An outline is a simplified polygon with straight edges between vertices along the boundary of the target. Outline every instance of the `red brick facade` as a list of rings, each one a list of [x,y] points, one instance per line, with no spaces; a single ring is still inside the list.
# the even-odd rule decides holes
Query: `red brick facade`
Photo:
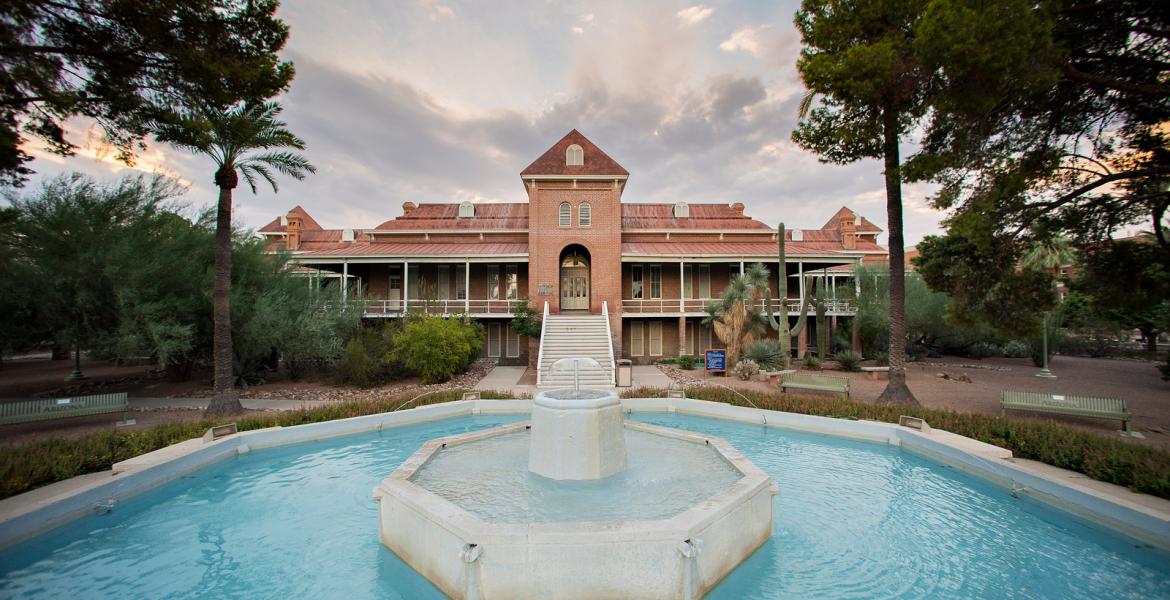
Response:
[[[305,271],[327,281],[347,280],[346,291],[360,290],[371,302],[371,317],[397,316],[405,308],[452,314],[466,312],[492,326],[496,336],[500,361],[534,362],[536,345],[521,339],[521,356],[508,357],[507,325],[516,302],[526,302],[539,312],[547,302],[550,313],[562,311],[562,257],[567,249],[582,248],[588,263],[588,298],[569,298],[596,315],[608,306],[616,353],[641,362],[691,352],[707,343],[718,347],[719,341],[698,325],[705,302],[718,297],[729,281],[745,267],[760,262],[770,268],[773,293],[782,270],[789,277],[789,298],[800,298],[800,273],[820,275],[834,285],[847,281],[855,263],[886,260],[886,250],[876,243],[880,228],[847,208],[841,208],[819,229],[798,229],[788,222],[786,266],[777,265],[777,228],[744,215],[744,204],[653,204],[621,202],[629,173],[575,129],[521,172],[527,202],[495,204],[403,204],[403,215],[368,229],[325,230],[299,206],[260,229],[273,249],[286,248]],[[509,277],[515,277],[516,300],[508,298]],[[408,264],[413,282],[405,281],[403,266]],[[582,206],[587,204],[587,223],[583,224]],[[690,278],[684,286],[680,271]]]

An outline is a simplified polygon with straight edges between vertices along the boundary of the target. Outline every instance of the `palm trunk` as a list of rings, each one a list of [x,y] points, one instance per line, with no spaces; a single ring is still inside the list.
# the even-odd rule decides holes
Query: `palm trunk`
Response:
[[[890,292],[889,345],[889,383],[877,400],[878,404],[913,405],[919,404],[906,384],[905,353],[906,345],[904,246],[902,226],[902,206],[899,147],[899,125],[897,112],[887,108],[883,114],[883,150],[885,165],[885,181],[887,200]]]
[[[238,182],[234,167],[228,164],[216,173],[216,183],[220,188],[218,204],[214,259],[215,265],[213,303],[213,350],[214,372],[213,395],[204,416],[223,416],[241,413],[243,409],[233,389],[233,350],[230,313],[232,241],[231,216],[232,190]]]

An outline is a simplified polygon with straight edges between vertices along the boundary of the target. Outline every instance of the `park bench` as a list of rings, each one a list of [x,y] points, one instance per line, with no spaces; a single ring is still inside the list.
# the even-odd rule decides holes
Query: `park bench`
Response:
[[[840,393],[844,394],[845,398],[849,398],[849,379],[844,377],[808,374],[804,373],[794,373],[785,376],[780,384],[781,390],[786,392],[789,388]]]
[[[792,369],[784,369],[786,370],[765,371],[764,373],[770,385],[778,385],[787,376],[796,373],[796,370]]]
[[[32,399],[0,402],[0,425],[14,424],[79,416],[84,416],[122,412],[124,423],[129,409],[127,393],[105,394],[54,399]]]
[[[1131,413],[1127,409],[1123,400],[1115,399],[1016,391],[1002,391],[1001,396],[1001,417],[1005,410],[1017,410],[1122,420],[1124,431],[1130,432]]]
[[[868,366],[866,367],[861,367],[861,371],[865,373],[867,379],[874,380],[879,380],[883,374],[888,378],[889,368],[888,366]]]

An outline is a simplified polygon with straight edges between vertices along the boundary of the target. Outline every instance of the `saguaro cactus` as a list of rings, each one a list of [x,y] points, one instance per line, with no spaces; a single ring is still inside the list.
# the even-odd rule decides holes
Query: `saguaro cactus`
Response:
[[[788,321],[787,298],[787,285],[785,239],[786,233],[785,225],[781,222],[778,227],[778,278],[779,282],[778,295],[781,300],[779,304],[779,315],[774,319],[771,304],[770,291],[765,287],[765,302],[767,313],[767,321],[772,328],[777,331],[783,354],[783,368],[788,368],[790,364],[791,344],[791,338],[799,334],[805,326],[808,308],[807,298],[802,298],[800,315],[795,326],[790,327]]]
[[[817,352],[818,356],[823,360],[829,357],[829,333],[827,325],[826,310],[826,305],[824,299],[824,286],[823,288],[824,277],[819,277],[816,281],[815,289],[813,299],[814,304],[818,343]]]

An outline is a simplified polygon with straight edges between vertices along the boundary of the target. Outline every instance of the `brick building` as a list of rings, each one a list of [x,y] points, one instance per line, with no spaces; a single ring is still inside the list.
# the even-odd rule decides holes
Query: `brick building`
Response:
[[[804,291],[803,274],[826,278],[832,290],[851,285],[852,267],[861,262],[885,262],[887,251],[875,241],[882,229],[847,208],[841,208],[819,229],[787,229],[787,264],[777,269],[777,228],[744,215],[744,204],[654,204],[621,202],[629,172],[574,129],[520,173],[528,201],[515,203],[403,204],[403,215],[368,229],[325,230],[299,206],[260,229],[273,249],[284,248],[312,281],[334,282],[342,295],[362,294],[369,318],[394,318],[410,310],[469,315],[486,325],[485,355],[511,364],[542,364],[575,348],[586,355],[589,344],[562,338],[547,332],[541,341],[522,339],[510,330],[514,307],[526,302],[568,331],[587,337],[592,327],[609,342],[597,348],[599,363],[625,357],[641,364],[722,345],[701,322],[705,305],[720,294],[732,277],[758,261],[769,267],[775,293],[780,271],[789,278],[789,298],[783,299],[795,310]],[[828,303],[832,322],[853,312],[845,299]],[[810,335],[802,335],[796,346],[803,350]]]

